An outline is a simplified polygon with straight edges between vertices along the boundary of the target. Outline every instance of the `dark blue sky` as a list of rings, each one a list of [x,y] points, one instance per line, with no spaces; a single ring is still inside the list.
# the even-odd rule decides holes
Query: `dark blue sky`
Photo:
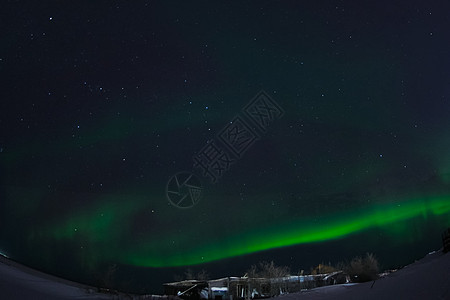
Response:
[[[64,277],[98,284],[110,265],[119,265],[116,278],[133,277],[126,285],[118,278],[115,287],[134,291],[157,290],[163,281],[170,281],[188,267],[205,268],[214,276],[242,275],[251,264],[263,259],[289,265],[294,272],[328,260],[337,262],[371,250],[388,266],[402,264],[440,246],[439,233],[448,226],[450,170],[450,79],[449,4],[444,1],[370,1],[363,3],[344,1],[301,2],[297,1],[182,2],[104,1],[67,3],[19,1],[9,1],[1,8],[0,82],[0,251],[23,263]],[[214,184],[194,163],[194,156],[212,140],[233,156],[220,140],[220,133],[238,116],[256,138]],[[252,100],[262,90],[284,113],[268,121],[266,130],[259,129],[244,109]],[[191,208],[181,210],[169,202],[170,178],[182,170],[196,179],[192,186],[180,186],[179,195],[200,196]],[[408,257],[401,257],[403,247],[415,246]],[[150,287],[143,277],[153,280]]]

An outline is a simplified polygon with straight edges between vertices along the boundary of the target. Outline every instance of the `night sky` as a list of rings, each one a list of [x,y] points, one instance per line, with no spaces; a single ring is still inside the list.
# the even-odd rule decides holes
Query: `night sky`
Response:
[[[113,264],[117,270],[111,283],[114,288],[136,292],[161,292],[161,283],[169,282],[189,268],[208,271],[212,277],[243,275],[251,265],[263,259],[290,266],[293,274],[324,262],[336,263],[372,251],[385,268],[403,265],[441,247],[440,235],[450,224],[450,4],[446,1],[364,1],[240,1],[201,1],[193,3],[167,1],[9,1],[1,5],[0,77],[0,252],[22,263],[59,276],[91,284],[100,284]]]

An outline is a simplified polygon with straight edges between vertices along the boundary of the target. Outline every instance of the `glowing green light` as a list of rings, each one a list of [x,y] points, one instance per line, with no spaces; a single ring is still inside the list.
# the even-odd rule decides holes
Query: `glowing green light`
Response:
[[[167,217],[169,213],[180,213],[179,217],[186,216],[179,211],[169,211],[159,216],[152,216],[155,227],[149,227],[133,242],[133,221],[138,214],[145,210],[149,201],[143,197],[133,196],[126,197],[126,202],[122,197],[110,195],[85,211],[81,211],[65,218],[62,223],[37,232],[34,237],[48,237],[64,242],[80,243],[89,255],[87,259],[93,263],[97,260],[111,259],[126,264],[149,267],[171,267],[193,265],[239,256],[265,250],[301,244],[319,242],[342,238],[348,235],[366,230],[380,228],[394,236],[404,236],[409,231],[408,222],[419,219],[426,220],[450,213],[450,196],[406,197],[401,201],[396,200],[379,202],[364,207],[356,208],[340,213],[332,213],[287,220],[283,222],[268,222],[262,225],[248,226],[228,231],[220,232],[202,227],[189,227],[184,225],[189,223],[173,217]],[[187,227],[180,230],[180,225]]]
[[[429,214],[438,215],[450,213],[450,196],[441,196],[427,199],[414,200],[406,202],[390,204],[382,204],[370,207],[364,211],[353,211],[338,215],[331,215],[323,218],[323,222],[315,223],[313,219],[306,219],[298,220],[294,223],[280,224],[272,227],[244,230],[232,236],[223,236],[217,241],[208,241],[194,245],[185,245],[181,247],[172,247],[168,243],[153,241],[139,247],[124,257],[124,262],[134,265],[152,267],[167,267],[193,265],[251,253],[259,251],[305,243],[317,242],[340,238],[350,234],[376,227],[381,227],[387,230],[397,230],[403,227],[391,226],[421,215],[426,218]]]

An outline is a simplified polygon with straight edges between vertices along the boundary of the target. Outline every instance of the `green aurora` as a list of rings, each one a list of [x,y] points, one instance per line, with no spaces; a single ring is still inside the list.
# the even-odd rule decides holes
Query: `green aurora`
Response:
[[[320,220],[310,217],[302,218],[283,223],[266,225],[265,227],[243,229],[238,233],[220,236],[219,242],[210,231],[210,236],[203,235],[201,242],[193,243],[188,238],[184,239],[177,234],[169,235],[150,236],[147,240],[133,245],[120,245],[120,236],[129,234],[126,228],[117,225],[126,223],[126,219],[131,220],[135,212],[143,207],[136,203],[144,203],[144,199],[135,199],[136,202],[129,201],[127,205],[121,205],[113,201],[102,205],[96,209],[91,209],[88,215],[81,213],[69,218],[60,225],[44,231],[43,235],[50,235],[59,240],[74,241],[77,235],[81,235],[95,245],[98,253],[102,253],[102,248],[110,257],[123,263],[138,266],[158,268],[195,265],[248,254],[271,249],[301,244],[319,242],[342,238],[351,234],[375,228],[380,228],[398,236],[404,235],[408,227],[404,225],[416,218],[420,218],[425,221],[440,216],[450,216],[450,195],[437,195],[404,199],[400,201],[393,201],[389,203],[369,205],[363,209],[355,209],[340,213],[321,216]]]
[[[187,268],[207,270],[213,278],[242,274],[252,264],[265,259],[294,268],[307,268],[325,259],[335,263],[369,251],[375,254],[384,267],[402,266],[441,246],[440,233],[450,226],[450,79],[449,5],[416,1],[412,3],[373,2],[369,5],[352,2],[292,1],[218,2],[197,6],[186,2],[112,3],[92,2],[87,6],[75,2],[60,6],[7,2],[15,6],[6,27],[0,66],[3,72],[0,109],[0,250],[20,263],[57,276],[98,286],[111,265],[119,266],[112,288],[125,291],[158,293],[162,285]],[[283,117],[274,121],[253,145],[214,185],[193,166],[193,157],[226,127],[262,89],[285,111]],[[168,180],[181,170],[197,174],[205,191],[196,207],[182,210],[170,205],[165,192]]]

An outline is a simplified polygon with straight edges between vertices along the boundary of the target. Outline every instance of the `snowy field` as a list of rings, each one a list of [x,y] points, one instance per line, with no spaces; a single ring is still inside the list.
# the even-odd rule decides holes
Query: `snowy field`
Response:
[[[423,300],[441,299],[450,300],[450,253],[444,254],[440,251],[431,253],[422,259],[374,282],[370,282],[358,284],[349,284],[329,286],[313,289],[297,293],[282,295],[276,298],[279,300],[328,299],[361,299],[365,300],[374,299],[394,299],[398,300],[405,299],[425,299]]]
[[[14,300],[18,299],[22,300],[26,299],[39,300],[68,299],[133,299],[125,294],[101,293],[97,292],[97,288],[84,285],[69,281],[33,270],[10,260],[0,255],[0,299]]]
[[[277,299],[282,300],[313,299],[362,299],[366,300],[373,299],[450,299],[450,253],[444,254],[439,251],[427,255],[422,259],[374,282],[358,284],[348,284],[322,287],[301,292],[279,296]],[[80,284],[45,274],[18,264],[0,255],[0,299],[14,300],[19,299],[51,300],[56,299],[144,299],[146,296],[137,296],[115,293],[99,293],[96,288]]]

